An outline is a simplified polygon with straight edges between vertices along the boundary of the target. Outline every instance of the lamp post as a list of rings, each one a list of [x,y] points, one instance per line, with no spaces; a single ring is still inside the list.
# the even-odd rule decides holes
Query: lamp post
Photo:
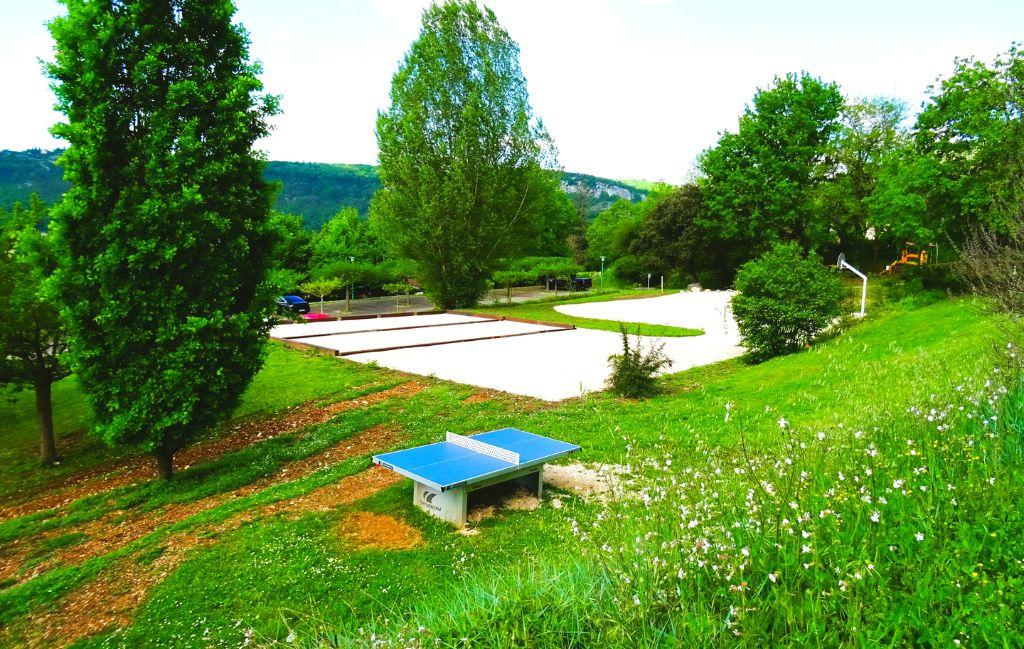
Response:
[[[352,270],[350,267],[349,277],[349,281],[346,292],[346,313],[351,311],[352,279]],[[354,265],[354,256],[350,256],[348,257],[350,264]]]
[[[601,255],[600,259],[601,263],[600,280],[600,289],[603,290],[603,279],[604,265],[606,257]]]

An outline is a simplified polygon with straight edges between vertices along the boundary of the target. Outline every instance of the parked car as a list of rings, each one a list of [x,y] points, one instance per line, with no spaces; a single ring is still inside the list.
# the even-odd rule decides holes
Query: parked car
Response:
[[[293,295],[286,295],[277,298],[276,302],[280,313],[287,314],[305,314],[310,312],[310,306],[308,302],[299,296]]]
[[[543,278],[546,290],[557,290],[564,291],[568,290],[579,291],[584,291],[592,289],[592,279],[588,277],[574,277],[570,279],[561,278],[557,279],[552,277]]]

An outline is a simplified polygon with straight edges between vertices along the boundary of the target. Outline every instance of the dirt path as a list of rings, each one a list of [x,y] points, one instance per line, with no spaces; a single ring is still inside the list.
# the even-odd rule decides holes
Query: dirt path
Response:
[[[247,421],[233,427],[222,437],[197,444],[178,454],[175,464],[182,469],[212,459],[228,452],[307,426],[323,423],[343,412],[359,408],[368,407],[393,398],[408,398],[425,389],[425,385],[412,380],[389,389],[319,407],[312,402],[287,410],[282,414],[272,418]],[[0,506],[0,522],[50,509],[63,507],[79,499],[121,487],[156,478],[157,474],[154,463],[147,457],[138,457],[101,469],[97,469],[66,479],[63,484],[36,498],[14,505]]]
[[[88,636],[103,632],[111,628],[128,626],[151,590],[181,565],[196,548],[214,544],[219,536],[236,529],[246,522],[274,514],[296,516],[313,511],[326,511],[358,501],[400,481],[401,477],[391,472],[374,467],[293,499],[278,502],[248,510],[219,523],[172,535],[164,544],[163,553],[149,565],[140,565],[135,558],[125,558],[61,600],[58,606],[51,610],[30,616],[29,646],[64,647]]]
[[[20,539],[14,543],[14,552],[0,556],[0,580],[7,579],[17,583],[25,582],[60,565],[76,565],[94,557],[112,552],[160,528],[183,521],[192,516],[215,508],[226,502],[251,495],[272,486],[301,479],[323,468],[329,467],[345,460],[393,447],[405,437],[400,429],[379,425],[360,432],[317,454],[286,464],[279,472],[233,490],[186,503],[172,504],[160,510],[139,513],[123,510],[111,512],[99,519],[39,537]],[[28,556],[29,549],[44,539],[68,534],[84,534],[87,538],[82,542],[57,551],[29,571],[15,577]]]

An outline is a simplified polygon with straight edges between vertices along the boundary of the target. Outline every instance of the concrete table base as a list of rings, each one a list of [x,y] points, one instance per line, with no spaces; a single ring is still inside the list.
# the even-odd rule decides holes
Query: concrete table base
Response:
[[[490,481],[485,480],[469,486],[464,485],[442,490],[414,480],[413,495],[413,502],[417,507],[434,516],[447,521],[461,528],[466,526],[470,493],[499,483],[518,482],[537,494],[538,499],[542,497],[543,489],[543,465],[528,467],[521,472],[501,475]]]

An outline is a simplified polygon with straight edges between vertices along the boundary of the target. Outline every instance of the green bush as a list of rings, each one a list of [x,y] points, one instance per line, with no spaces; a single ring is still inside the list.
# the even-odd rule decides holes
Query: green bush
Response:
[[[735,284],[740,293],[733,298],[732,305],[744,344],[753,357],[760,360],[795,351],[805,346],[839,314],[843,288],[835,274],[814,256],[804,258],[798,244],[778,244],[762,256],[743,265],[738,272]]]
[[[630,255],[626,255],[615,261],[611,266],[607,268],[607,273],[623,285],[636,285],[642,281],[646,281],[646,274],[641,267],[638,259],[634,256]]]
[[[664,353],[664,343],[654,343],[646,349],[637,337],[632,346],[625,325],[620,326],[624,353],[608,357],[612,370],[608,380],[608,387],[616,394],[631,398],[641,398],[651,396],[658,392],[657,375],[661,370],[671,366],[672,362]]]
[[[957,294],[964,294],[970,292],[970,288],[958,272],[956,263],[945,263],[943,264],[930,264],[925,266],[908,268],[903,271],[903,275],[910,280],[918,279],[925,290],[935,290]]]

